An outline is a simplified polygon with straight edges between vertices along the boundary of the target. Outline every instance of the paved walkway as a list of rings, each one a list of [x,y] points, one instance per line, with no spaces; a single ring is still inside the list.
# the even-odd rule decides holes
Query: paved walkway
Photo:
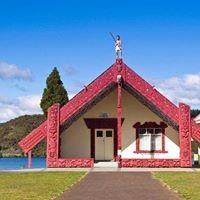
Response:
[[[98,167],[94,168],[38,168],[28,169],[10,170],[0,170],[0,174],[2,172],[30,172],[47,171],[78,171],[95,172],[149,172],[158,171],[175,172],[200,172],[200,168],[121,168],[105,167],[100,168],[102,167],[97,168]]]
[[[59,197],[55,200],[180,200],[179,196],[165,187],[164,188],[158,180],[153,179],[150,172],[125,172],[121,173],[107,172],[91,172],[81,181],[65,192]]]

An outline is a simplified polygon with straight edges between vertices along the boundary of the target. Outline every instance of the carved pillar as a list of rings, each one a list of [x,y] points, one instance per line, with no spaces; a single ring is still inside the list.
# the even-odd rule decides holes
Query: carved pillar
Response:
[[[122,122],[121,124],[122,120],[122,107],[121,103],[122,105],[121,101],[122,91],[121,85],[119,79],[118,81],[117,96],[117,133],[118,143],[117,141],[118,146],[117,147],[118,167],[121,167],[121,137],[122,131],[120,130],[122,130],[121,126]]]
[[[60,105],[58,104],[53,104],[48,110],[47,128],[47,167],[57,167],[58,163],[59,149],[59,129],[60,111]]]
[[[28,168],[30,169],[32,166],[32,153],[31,149],[28,153]]]
[[[122,133],[122,99],[122,88],[123,82],[125,79],[125,67],[122,59],[116,59],[116,63],[115,64],[116,68],[116,72],[114,78],[116,78],[117,86],[117,153],[118,167],[121,167],[121,151],[122,147],[121,143]]]
[[[181,167],[190,167],[192,166],[191,153],[191,123],[190,108],[188,105],[181,103],[179,103],[179,131],[180,149],[180,163]]]

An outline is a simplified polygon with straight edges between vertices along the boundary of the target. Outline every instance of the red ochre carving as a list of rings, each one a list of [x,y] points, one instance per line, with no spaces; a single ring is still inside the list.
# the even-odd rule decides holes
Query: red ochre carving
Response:
[[[200,143],[200,125],[199,124],[195,124],[197,123],[193,120],[191,121],[192,131],[192,138]]]
[[[124,167],[154,167],[152,168],[157,167],[180,167],[180,160],[178,159],[121,159],[121,166]]]
[[[61,167],[76,168],[78,167],[83,168],[87,167],[89,168],[93,167],[94,163],[94,161],[91,157],[91,159],[89,158],[85,158],[81,159],[82,158],[78,159],[58,159],[58,162],[56,167]]]
[[[49,108],[48,111],[48,117],[47,134],[47,167],[53,166],[57,166],[59,143],[59,116],[60,112],[59,108],[60,106],[59,104],[55,104]]]
[[[154,88],[147,82],[141,77],[137,74],[131,69],[127,66],[126,69],[126,82],[127,82],[135,89],[155,106],[165,114],[176,123],[178,124],[178,108],[171,102]]]
[[[192,166],[191,155],[191,121],[190,112],[190,108],[189,106],[182,103],[180,103],[179,106],[179,132],[180,150],[180,161],[181,167],[190,167]]]
[[[40,125],[40,126],[35,129],[19,142],[18,144],[24,151],[26,153],[30,151],[35,146],[46,137],[47,129],[47,121],[46,121],[44,122]]]
[[[81,91],[64,106],[60,109],[60,125],[64,123],[67,120],[74,114],[79,111],[80,108],[91,101],[98,94],[102,91],[113,82],[116,83],[117,81],[117,75],[121,75],[124,82],[126,82],[134,88],[139,94],[143,96],[157,108],[163,113],[176,123],[178,127],[179,121],[179,109],[171,102],[161,94],[154,88],[125,64],[123,63],[122,59],[117,59],[115,63],[86,87],[86,88]],[[45,121],[37,128],[32,131],[32,132],[19,142],[19,146],[23,149],[26,154],[29,151],[35,146],[42,140],[46,137],[47,133],[47,121]],[[192,136],[196,141],[200,142],[200,126],[198,125],[192,120]]]

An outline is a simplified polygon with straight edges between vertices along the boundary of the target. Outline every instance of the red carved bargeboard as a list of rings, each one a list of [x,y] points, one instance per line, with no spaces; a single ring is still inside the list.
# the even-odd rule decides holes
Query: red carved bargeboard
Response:
[[[178,110],[177,106],[176,106],[164,96],[160,93],[153,87],[141,77],[131,69],[127,66],[126,67],[126,82],[128,82],[138,93],[142,95],[150,102],[171,119],[176,123],[178,124]]]
[[[22,150],[26,153],[33,149],[34,145],[35,146],[41,141],[45,138],[46,138],[47,128],[47,121],[43,122],[40,126],[35,129],[19,142],[18,144]]]
[[[190,167],[192,166],[191,149],[191,123],[190,108],[188,105],[181,103],[179,105],[179,134],[180,152],[180,161],[181,167]]]
[[[179,111],[177,107],[154,88],[141,77],[126,65],[121,59],[117,59],[115,63],[103,73],[84,89],[81,91],[64,106],[62,108],[60,111],[60,119],[59,124],[61,125],[86,104],[90,102],[93,98],[111,84],[117,81],[116,77],[120,70],[123,70],[119,73],[122,75],[123,81],[128,83],[133,88],[141,95],[143,96],[157,108],[176,123],[178,126],[179,122]],[[19,142],[19,146],[23,149],[26,154],[29,151],[47,136],[47,121],[44,121],[39,127],[35,129],[23,139]],[[200,142],[200,126],[198,125],[192,120],[192,133],[191,131],[192,138],[199,142]]]
[[[178,159],[121,159],[121,167],[153,167],[151,168],[158,167],[180,167],[180,160]]]
[[[67,120],[87,103],[91,101],[98,94],[102,91],[108,86],[112,83],[116,81],[115,72],[116,71],[115,64],[114,64],[109,68],[84,89],[82,90],[76,95],[66,104],[61,108],[60,113],[60,125]],[[26,153],[32,149],[35,146],[43,139],[47,136],[47,129],[46,131],[47,125],[47,119],[46,121],[42,123],[39,127],[35,129],[24,138],[18,143],[19,145],[24,151]]]
[[[192,137],[196,142],[197,140],[200,144],[200,124],[196,124],[196,123],[193,119],[191,122],[192,130],[192,132],[191,135],[192,133]]]

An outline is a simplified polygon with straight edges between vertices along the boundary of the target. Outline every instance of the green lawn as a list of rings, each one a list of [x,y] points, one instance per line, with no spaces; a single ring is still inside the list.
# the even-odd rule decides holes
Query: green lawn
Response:
[[[171,188],[179,193],[184,199],[191,200],[200,200],[200,172],[154,172],[153,175],[160,180],[165,183]]]
[[[25,173],[0,173],[0,199],[3,200],[48,200],[53,199],[56,197],[69,187],[81,179],[86,173],[84,172],[29,172]]]

